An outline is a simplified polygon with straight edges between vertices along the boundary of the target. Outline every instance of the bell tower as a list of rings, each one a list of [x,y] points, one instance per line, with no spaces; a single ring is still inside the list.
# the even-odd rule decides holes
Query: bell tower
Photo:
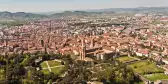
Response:
[[[85,39],[81,39],[82,44],[81,49],[81,54],[80,59],[83,60],[85,59],[86,54],[86,50]]]
[[[90,47],[93,48],[94,46],[94,38],[92,36],[91,40],[91,44]]]

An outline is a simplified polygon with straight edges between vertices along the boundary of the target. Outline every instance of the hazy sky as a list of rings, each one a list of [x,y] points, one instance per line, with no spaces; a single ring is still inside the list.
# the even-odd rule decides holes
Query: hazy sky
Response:
[[[136,7],[145,6],[149,7],[154,6],[156,7],[161,6],[168,6],[168,0],[0,0],[0,11],[20,12],[40,12],[57,11],[68,10],[91,9],[95,9],[112,8],[127,8]]]

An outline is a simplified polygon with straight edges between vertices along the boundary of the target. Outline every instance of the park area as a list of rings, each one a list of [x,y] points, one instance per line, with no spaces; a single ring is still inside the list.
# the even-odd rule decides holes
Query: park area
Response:
[[[132,68],[136,73],[143,74],[148,74],[151,73],[149,74],[156,73],[163,73],[164,71],[164,69],[157,67],[156,63],[151,62],[146,60],[142,61],[139,61],[129,65],[128,66]]]
[[[129,62],[132,61],[137,60],[137,58],[125,56],[121,57],[120,57],[115,60],[118,60],[123,63]]]
[[[156,63],[145,60],[141,61],[139,61],[132,64],[127,65],[132,68],[135,72],[140,74],[147,79],[151,81],[164,80],[168,80],[168,75],[164,74],[164,69],[160,68],[156,65]]]
[[[156,63],[145,60],[141,61],[139,61],[132,64],[127,65],[132,68],[135,72],[140,74],[147,79],[151,81],[164,80],[168,80],[168,75],[164,74],[164,69],[160,68],[156,65]]]
[[[40,64],[42,68],[42,72],[45,74],[50,74],[48,73],[52,72],[58,75],[62,75],[63,74],[65,70],[65,66],[61,64],[62,63],[58,60],[48,60],[50,61],[45,61]]]
[[[168,75],[166,75],[163,73],[154,73],[156,74],[152,74],[144,75],[144,77],[151,81],[162,80],[168,80]]]

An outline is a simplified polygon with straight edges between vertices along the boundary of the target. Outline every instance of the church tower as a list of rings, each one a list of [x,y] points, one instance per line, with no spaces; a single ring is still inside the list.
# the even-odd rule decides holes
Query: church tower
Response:
[[[91,40],[91,44],[90,47],[93,48],[94,46],[94,38],[92,36]]]
[[[82,44],[81,49],[81,54],[80,59],[83,60],[85,59],[86,54],[86,50],[85,39],[83,39],[81,40]]]

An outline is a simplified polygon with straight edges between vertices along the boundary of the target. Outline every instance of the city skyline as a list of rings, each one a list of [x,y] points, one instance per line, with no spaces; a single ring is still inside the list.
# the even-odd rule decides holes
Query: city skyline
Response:
[[[86,1],[80,0],[1,0],[0,3],[0,11],[20,12],[47,12],[58,11],[75,10],[82,10],[97,9],[114,8],[128,8],[145,7],[160,7],[167,6],[168,1],[164,0],[131,0],[84,0]]]

